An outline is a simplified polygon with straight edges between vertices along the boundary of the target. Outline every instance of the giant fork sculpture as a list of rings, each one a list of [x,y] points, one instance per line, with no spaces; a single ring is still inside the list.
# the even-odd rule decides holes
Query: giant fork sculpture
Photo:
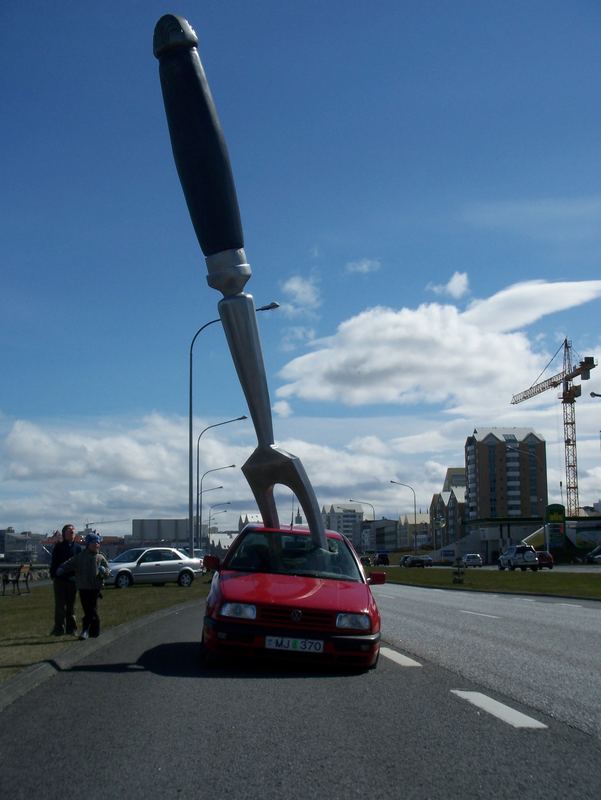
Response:
[[[315,545],[327,549],[325,530],[313,488],[299,458],[275,447],[270,402],[253,298],[243,290],[252,271],[246,260],[238,201],[225,141],[197,48],[198,39],[190,24],[182,17],[166,14],[155,26],[153,49],[160,65],[160,79],[175,162],[193,225],[207,264],[209,285],[223,294],[218,309],[232,357],[257,435],[257,447],[242,468],[267,527],[280,527],[274,495],[274,486],[281,483],[293,491],[303,509]]]

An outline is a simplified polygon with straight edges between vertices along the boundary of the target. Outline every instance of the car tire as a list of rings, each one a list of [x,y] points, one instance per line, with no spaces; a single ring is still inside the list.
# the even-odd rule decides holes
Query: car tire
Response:
[[[504,566],[499,563],[498,565],[498,569],[501,571],[503,571],[505,570],[505,566]]]
[[[132,579],[130,575],[125,572],[121,572],[116,576],[114,586],[118,589],[122,589],[130,587],[132,583]]]
[[[177,582],[180,587],[190,587],[194,579],[193,574],[188,571],[184,571],[179,574]]]
[[[538,566],[533,566],[532,565],[531,570],[534,572],[538,571]]]
[[[521,571],[525,572],[527,568],[526,566],[522,566],[521,568],[520,566]]]
[[[553,569],[553,565],[549,565],[548,569],[549,568],[551,570]]]

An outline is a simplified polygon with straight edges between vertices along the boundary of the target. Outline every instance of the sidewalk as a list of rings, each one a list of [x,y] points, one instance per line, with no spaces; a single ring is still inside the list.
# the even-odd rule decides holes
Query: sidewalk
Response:
[[[0,713],[13,702],[34,688],[60,671],[69,669],[75,664],[101,648],[137,629],[157,620],[191,606],[198,606],[199,600],[195,599],[154,612],[150,614],[108,629],[96,639],[66,643],[64,650],[60,651],[54,658],[29,666],[0,684]]]

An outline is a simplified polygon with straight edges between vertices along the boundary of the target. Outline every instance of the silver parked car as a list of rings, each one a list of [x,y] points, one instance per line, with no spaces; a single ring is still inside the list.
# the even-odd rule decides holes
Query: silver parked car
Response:
[[[464,556],[463,560],[465,567],[483,567],[483,561],[481,555],[477,553],[469,553]]]
[[[126,588],[134,584],[150,583],[159,585],[168,582],[176,582],[181,586],[190,586],[196,576],[201,575],[204,571],[201,559],[197,558],[190,558],[180,551],[174,548],[160,547],[140,547],[125,551],[109,562],[109,575],[106,581],[106,585],[113,585],[117,588]]]

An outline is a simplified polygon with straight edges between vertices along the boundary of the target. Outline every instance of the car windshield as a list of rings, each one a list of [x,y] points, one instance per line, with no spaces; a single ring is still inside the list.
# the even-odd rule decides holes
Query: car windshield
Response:
[[[230,570],[315,577],[329,579],[341,579],[359,582],[363,580],[360,570],[345,540],[328,538],[328,551],[315,546],[310,535],[291,531],[264,531],[250,530],[241,536],[226,557],[223,567]]]
[[[125,551],[119,555],[112,559],[112,562],[122,563],[126,563],[135,561],[145,552],[145,548],[139,548],[137,549],[130,549]]]

